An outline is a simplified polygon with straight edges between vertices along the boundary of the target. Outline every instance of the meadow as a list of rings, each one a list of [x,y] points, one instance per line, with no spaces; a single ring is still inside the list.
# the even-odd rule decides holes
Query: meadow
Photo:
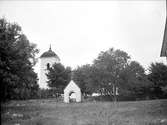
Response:
[[[43,100],[38,100],[16,101],[11,101],[7,103],[1,105],[1,124],[4,125],[167,125],[167,100],[160,100],[140,101],[133,101],[115,102],[117,103],[111,102],[93,102],[75,103],[65,104],[61,102],[57,102],[53,99],[47,99]]]

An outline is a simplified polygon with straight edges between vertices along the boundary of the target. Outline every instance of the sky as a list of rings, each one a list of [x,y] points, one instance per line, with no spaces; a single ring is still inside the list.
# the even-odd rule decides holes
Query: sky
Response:
[[[38,57],[44,52],[48,50],[51,43],[52,49],[59,57],[63,65],[72,67],[73,69],[85,64],[91,64],[101,51],[105,51],[113,47],[116,49],[120,49],[126,52],[130,55],[132,60],[138,61],[144,68],[148,68],[151,63],[156,61],[160,62],[167,63],[166,59],[164,57],[160,57],[160,53],[162,44],[165,25],[166,13],[166,0],[133,0],[135,1],[128,0],[124,1],[120,0],[102,1],[76,1],[78,0],[70,1],[71,0],[63,1],[47,1],[43,0],[29,1],[5,1],[1,0],[0,3],[0,17],[5,17],[9,21],[18,23],[22,28],[23,32],[31,42],[36,43],[38,48],[41,52],[36,56]],[[38,73],[39,64],[38,62],[35,68]]]

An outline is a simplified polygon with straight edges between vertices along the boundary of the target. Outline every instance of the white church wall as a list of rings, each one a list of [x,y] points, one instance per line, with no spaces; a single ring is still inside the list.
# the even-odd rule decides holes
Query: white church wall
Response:
[[[40,61],[40,71],[39,82],[39,86],[40,88],[44,88],[44,89],[48,88],[47,83],[48,80],[46,75],[47,71],[47,64],[49,63],[51,67],[54,63],[60,63],[60,62],[57,58],[53,57],[44,57],[46,58],[41,58]]]

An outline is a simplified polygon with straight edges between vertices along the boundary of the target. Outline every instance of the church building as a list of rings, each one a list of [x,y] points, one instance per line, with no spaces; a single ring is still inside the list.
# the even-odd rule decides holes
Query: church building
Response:
[[[39,80],[39,84],[40,88],[46,89],[50,87],[47,86],[48,82],[47,84],[48,79],[46,75],[47,72],[48,74],[48,68],[52,66],[52,65],[56,63],[60,63],[60,59],[54,51],[52,51],[51,46],[50,46],[49,50],[43,53],[40,57],[40,69]],[[69,103],[71,99],[72,100],[76,102],[81,102],[81,91],[79,87],[72,79],[71,77],[71,80],[68,85],[64,88],[64,101],[65,103]]]
[[[54,51],[52,51],[51,46],[50,46],[49,50],[43,53],[40,57],[40,69],[39,80],[39,84],[40,88],[44,88],[44,89],[48,88],[47,83],[48,80],[46,75],[47,71],[47,67],[48,68],[54,64],[55,63],[60,63],[60,59]]]

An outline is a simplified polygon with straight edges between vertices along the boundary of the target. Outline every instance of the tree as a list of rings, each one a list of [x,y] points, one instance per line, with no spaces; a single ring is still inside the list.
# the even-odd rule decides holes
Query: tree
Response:
[[[55,63],[53,66],[48,68],[48,73],[46,74],[48,78],[48,86],[53,90],[55,90],[56,94],[60,94],[63,93],[63,90],[65,87],[69,82],[71,78],[71,69],[70,67],[66,67],[66,69],[62,64],[58,63]]]
[[[119,91],[121,95],[137,98],[145,98],[150,96],[150,89],[152,86],[152,82],[149,81],[146,74],[145,75],[145,71],[144,69],[139,63],[135,61],[131,61],[121,73],[120,76],[120,81],[119,79],[120,84],[121,88],[120,86],[120,91]]]
[[[35,56],[38,52],[38,49],[36,49],[36,45],[32,43],[29,42],[29,41],[24,34],[23,34],[20,26],[16,24],[9,23],[4,19],[0,19],[0,75],[1,91],[1,95],[3,98],[3,100],[10,99],[23,99],[30,98],[34,97],[37,93],[38,88],[37,79],[37,74],[34,72],[33,67],[35,65],[36,61]]]
[[[151,97],[151,89],[153,86],[152,82],[147,78],[149,77],[145,74],[145,70],[138,62],[130,60],[130,56],[125,52],[121,50],[115,50],[112,48],[104,52],[101,52],[97,58],[92,65],[87,64],[77,68],[74,72],[74,78],[75,82],[79,85],[82,91],[82,93],[87,94],[91,94],[94,92],[100,93],[103,96],[108,96],[113,97],[114,100],[116,100],[116,90],[118,87],[119,97],[122,98],[128,98],[132,100],[133,99],[139,98],[144,99],[148,97]]]
[[[153,95],[157,98],[167,98],[167,66],[165,64],[161,63],[157,63],[159,62],[155,63],[152,63],[150,67],[149,68],[149,72],[148,76],[151,82],[152,81],[154,83],[153,87],[154,91],[153,89]]]
[[[113,85],[114,87],[114,91],[116,91],[116,87],[120,86],[119,85],[119,79],[121,71],[127,66],[129,59],[130,61],[130,57],[126,52],[119,50],[115,50],[112,48],[104,52],[101,52],[98,57],[94,62],[94,66],[100,71],[102,76],[101,78],[101,82],[99,82],[101,85],[101,89],[105,90],[105,93],[109,93],[107,94],[112,95],[114,94],[114,100],[116,96],[112,91],[113,91]]]
[[[96,76],[95,76],[93,67],[91,65],[87,64],[82,66],[81,66],[76,69],[72,72],[74,72],[74,80],[81,89],[82,94],[87,95],[87,94],[91,94],[96,91],[97,87],[96,88],[97,83],[96,86],[93,81],[94,80]]]

